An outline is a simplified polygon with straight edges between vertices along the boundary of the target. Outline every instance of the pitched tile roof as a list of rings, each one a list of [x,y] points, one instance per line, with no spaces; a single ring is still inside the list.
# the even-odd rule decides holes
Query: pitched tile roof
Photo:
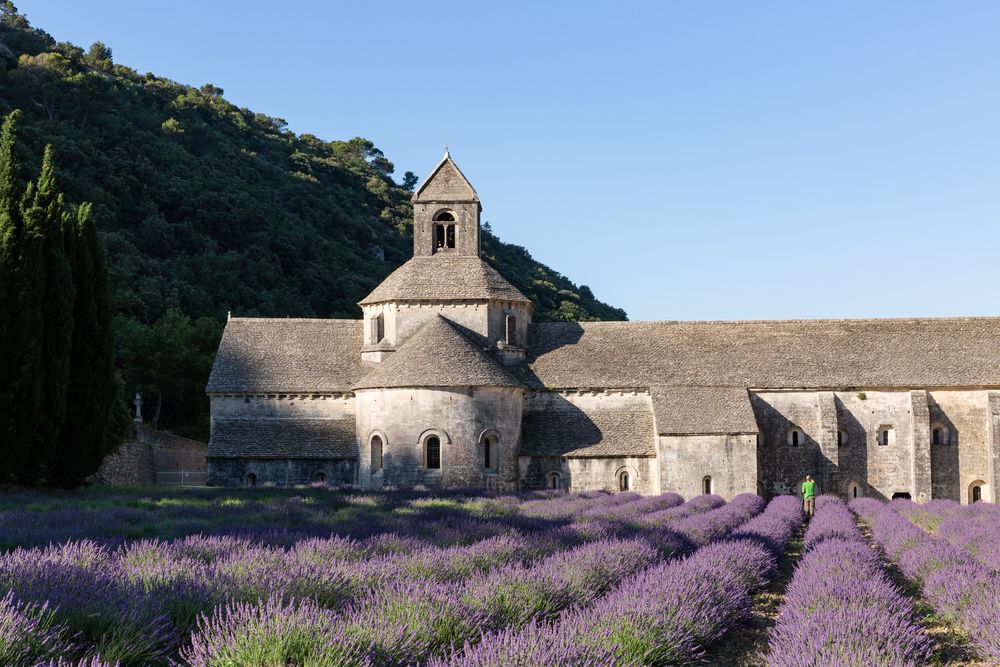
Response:
[[[519,454],[527,456],[604,457],[609,456],[651,456],[655,454],[653,419],[651,410],[645,409],[609,409],[585,411],[572,405],[541,411],[528,411],[523,414],[522,442]]]
[[[539,388],[610,388],[667,386],[746,387],[755,389],[1000,386],[1000,318],[938,318],[926,319],[808,320],[795,321],[542,323],[531,326],[528,338],[529,371],[523,379],[527,385]]]
[[[393,301],[488,300],[532,303],[525,296],[482,259],[474,256],[457,256],[439,253],[432,256],[420,256],[412,258],[391,274],[373,291],[359,303],[363,305]]]
[[[207,386],[208,394],[231,393],[326,393],[347,392],[367,371],[360,359],[363,329],[361,320],[232,318],[226,326]]]
[[[356,389],[407,387],[520,387],[520,383],[500,364],[489,357],[451,322],[442,316],[438,315],[425,324],[356,385]]]
[[[758,433],[758,427],[746,388],[722,387],[653,387],[650,391],[656,423],[658,434],[743,434]]]
[[[357,457],[356,430],[354,418],[337,420],[325,419],[214,419],[208,450],[208,457],[268,458],[352,459]]]

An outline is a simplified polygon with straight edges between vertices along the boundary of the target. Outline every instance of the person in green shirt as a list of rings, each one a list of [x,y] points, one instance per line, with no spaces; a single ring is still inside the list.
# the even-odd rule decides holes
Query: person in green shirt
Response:
[[[815,482],[810,475],[806,475],[805,480],[802,484],[802,493],[804,505],[804,510],[807,516],[813,516],[815,507]]]

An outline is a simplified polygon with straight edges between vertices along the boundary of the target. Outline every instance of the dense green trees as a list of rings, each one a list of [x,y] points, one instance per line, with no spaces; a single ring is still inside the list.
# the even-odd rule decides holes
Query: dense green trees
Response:
[[[88,50],[57,41],[29,24],[7,0],[0,0],[0,114],[22,108],[21,137],[24,164],[36,174],[45,143],[58,146],[61,188],[69,202],[93,201],[92,214],[107,250],[117,335],[117,361],[129,396],[141,385],[146,406],[160,406],[160,426],[198,437],[206,436],[208,402],[202,391],[227,311],[243,316],[360,317],[356,303],[412,254],[410,197],[417,178],[409,171],[396,183],[394,166],[370,140],[328,141],[287,131],[285,121],[231,105],[218,85],[187,86],[115,63],[109,46],[97,43]],[[503,243],[486,229],[482,242],[488,260],[539,306],[535,319],[623,319],[626,313],[598,301],[593,294],[533,259],[523,248]],[[166,336],[171,357],[140,352],[156,351]]]
[[[0,351],[0,481],[76,483],[95,471],[105,455],[117,445],[123,421],[120,382],[114,368],[108,272],[102,246],[87,204],[69,211],[57,189],[53,148],[46,145],[39,178],[21,186],[15,129],[19,114],[15,111],[4,120],[0,142]]]

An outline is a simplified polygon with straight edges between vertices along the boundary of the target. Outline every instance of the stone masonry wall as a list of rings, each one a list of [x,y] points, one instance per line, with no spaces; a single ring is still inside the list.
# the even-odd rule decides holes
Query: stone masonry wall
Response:
[[[359,451],[359,484],[367,487],[427,485],[478,488],[516,487],[517,473],[516,455],[520,445],[521,421],[523,403],[522,392],[508,389],[403,389],[361,390],[357,392],[357,428],[361,445]],[[424,467],[424,444],[429,435],[437,435],[441,444],[441,469],[433,470]],[[496,438],[498,461],[493,471],[485,467],[482,440],[487,432]],[[371,437],[377,434],[383,439],[383,471],[371,472]]]
[[[137,425],[132,438],[122,444],[116,452],[106,457],[93,479],[98,482],[115,485],[138,484],[166,484],[205,485],[207,444]]]
[[[944,430],[938,444],[931,446],[931,473],[933,497],[950,499],[968,503],[970,499],[968,489],[974,481],[990,482],[989,440],[989,404],[987,391],[936,391],[928,392],[929,417],[931,424]]]
[[[658,438],[660,485],[661,492],[676,492],[688,498],[704,493],[704,479],[709,476],[711,492],[729,499],[741,493],[759,493],[757,474],[757,435],[671,435]]]
[[[549,477],[552,472],[558,473],[559,487],[574,492],[595,490],[620,491],[620,473],[627,471],[629,475],[629,490],[643,494],[658,494],[656,474],[656,457],[613,457],[589,458],[544,457],[522,456],[519,460],[520,485],[524,489],[536,489],[551,488]]]

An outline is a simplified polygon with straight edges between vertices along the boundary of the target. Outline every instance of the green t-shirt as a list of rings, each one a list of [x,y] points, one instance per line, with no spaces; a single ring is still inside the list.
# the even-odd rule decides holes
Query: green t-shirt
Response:
[[[806,499],[815,498],[815,481],[805,481],[802,485],[803,498]]]

